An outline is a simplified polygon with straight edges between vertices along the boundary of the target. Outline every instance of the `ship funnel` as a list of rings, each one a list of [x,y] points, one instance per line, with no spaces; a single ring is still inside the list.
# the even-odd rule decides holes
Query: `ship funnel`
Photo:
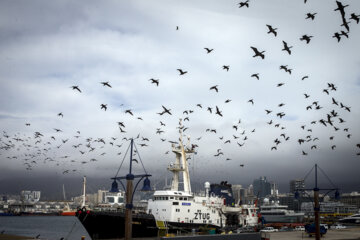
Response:
[[[209,182],[205,182],[204,185],[206,196],[207,197],[209,197],[210,183]]]
[[[143,188],[142,187],[141,191],[152,191],[150,184],[150,181],[147,176],[144,181]]]

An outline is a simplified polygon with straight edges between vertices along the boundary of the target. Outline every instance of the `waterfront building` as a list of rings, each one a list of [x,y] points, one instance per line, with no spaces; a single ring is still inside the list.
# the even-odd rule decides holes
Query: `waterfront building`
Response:
[[[264,198],[272,193],[271,188],[271,183],[267,180],[268,179],[264,176],[257,179],[256,178],[253,182],[253,189],[254,195],[259,197],[260,198]]]
[[[353,205],[351,205],[345,204],[341,202],[334,202],[330,201],[332,202],[320,202],[320,214],[325,215],[331,215],[335,214],[342,215],[348,215],[357,213],[359,210],[359,208]],[[309,216],[313,216],[314,214],[314,207],[313,202],[303,202],[301,205],[301,211],[305,213],[305,214]]]
[[[40,200],[41,192],[42,191],[34,191],[22,190],[20,196],[21,196],[21,200],[28,203],[35,203],[39,201]]]
[[[343,193],[341,196],[340,201],[345,204],[353,205],[359,208],[360,208],[360,193],[358,192],[353,192],[349,193]]]
[[[295,193],[297,191],[300,193],[304,191],[305,191],[305,183],[304,179],[294,179],[296,180],[291,180],[290,183],[290,193]]]

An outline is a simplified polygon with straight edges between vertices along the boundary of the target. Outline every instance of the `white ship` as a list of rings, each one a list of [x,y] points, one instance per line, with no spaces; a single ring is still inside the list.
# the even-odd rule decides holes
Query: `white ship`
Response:
[[[148,200],[147,213],[154,215],[157,225],[166,228],[170,228],[195,229],[204,226],[218,229],[224,227],[228,223],[227,216],[231,215],[239,225],[240,219],[247,216],[241,214],[242,210],[240,206],[229,206],[223,196],[218,195],[211,191],[212,185],[208,182],[204,183],[205,190],[205,194],[199,195],[195,195],[191,190],[190,178],[188,165],[187,154],[194,153],[194,148],[190,146],[190,140],[188,137],[188,144],[184,146],[183,141],[181,119],[180,122],[180,140],[178,145],[172,144],[172,150],[176,156],[175,162],[169,164],[167,169],[173,173],[171,188],[168,190],[158,190],[154,192],[153,199]],[[248,222],[257,222],[257,217],[255,213],[255,221],[253,217],[251,220],[247,219]],[[180,190],[181,179],[183,188]]]
[[[288,206],[284,205],[279,205],[278,203],[274,202],[269,203],[269,199],[265,198],[264,201],[264,205],[261,206],[261,210],[260,212],[262,217],[265,219],[266,223],[299,223],[303,222],[304,218],[304,213],[299,212],[297,213],[292,210],[288,210]]]

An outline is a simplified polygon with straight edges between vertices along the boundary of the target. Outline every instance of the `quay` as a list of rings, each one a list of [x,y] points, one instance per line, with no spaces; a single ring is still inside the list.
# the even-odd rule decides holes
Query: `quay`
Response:
[[[289,231],[287,232],[259,233],[251,233],[229,234],[204,235],[188,236],[181,236],[165,237],[143,238],[134,238],[134,240],[208,240],[234,240],[232,239],[241,240],[295,240],[310,239],[314,239],[314,237],[310,237],[303,231]],[[327,240],[360,240],[360,227],[346,228],[348,229],[335,230],[329,229],[322,239]],[[123,240],[124,238],[119,239],[111,239],[114,240]]]

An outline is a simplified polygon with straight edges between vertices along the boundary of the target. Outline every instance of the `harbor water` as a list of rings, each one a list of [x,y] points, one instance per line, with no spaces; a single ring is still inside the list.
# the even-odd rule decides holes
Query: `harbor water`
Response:
[[[62,238],[68,240],[79,240],[83,236],[85,236],[85,239],[91,239],[79,220],[74,216],[0,216],[0,232],[10,235],[16,235],[30,237],[34,238],[40,234],[39,239],[58,240]]]

